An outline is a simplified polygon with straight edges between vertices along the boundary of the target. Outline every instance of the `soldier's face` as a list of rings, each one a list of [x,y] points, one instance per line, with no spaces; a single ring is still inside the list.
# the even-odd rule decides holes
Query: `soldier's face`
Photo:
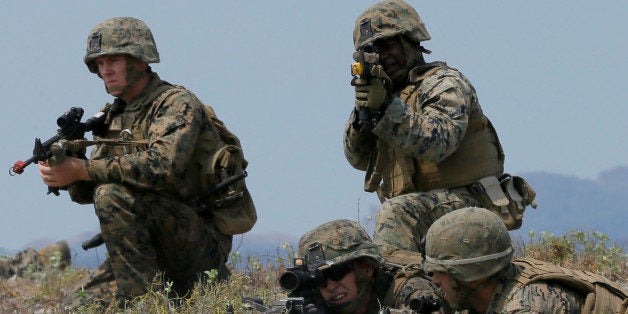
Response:
[[[99,75],[102,79],[105,85],[106,90],[110,95],[124,99],[127,101],[138,93],[142,86],[138,86],[139,79],[143,76],[145,72],[146,64],[136,59],[123,55],[108,55],[95,58],[95,63],[97,67]]]
[[[393,37],[385,40],[377,41],[375,44],[380,52],[380,61],[386,72],[390,75],[397,71],[405,65],[405,54],[402,45],[397,37]]]
[[[122,55],[107,55],[105,56],[101,56],[95,59],[95,63],[98,69],[98,72],[104,83],[107,92],[113,96],[119,97],[128,84],[126,77],[127,77],[127,58]]]
[[[457,311],[461,311],[470,308],[468,301],[471,288],[465,286],[459,285],[457,281],[451,276],[447,273],[443,272],[435,272],[432,276],[432,281],[441,291],[445,299],[449,304],[451,308]]]
[[[368,297],[359,292],[368,290],[360,289],[360,285],[357,276],[356,271],[360,271],[363,276],[367,276],[367,279],[373,275],[374,267],[368,263],[360,263],[344,270],[346,273],[340,277],[342,271],[333,276],[326,275],[327,281],[326,287],[320,288],[319,292],[328,305],[336,311],[340,313],[359,313],[363,312],[368,304]]]
[[[335,280],[327,276],[327,282],[326,287],[320,289],[321,295],[327,303],[333,306],[340,306],[343,304],[353,301],[358,295],[358,289],[355,275],[355,271],[351,269],[341,277]]]
[[[394,37],[383,40],[375,41],[375,45],[380,53],[380,62],[386,73],[392,80],[394,86],[398,87],[404,84],[407,78],[407,74],[408,72],[406,68],[407,58],[404,51],[402,43],[398,37]]]

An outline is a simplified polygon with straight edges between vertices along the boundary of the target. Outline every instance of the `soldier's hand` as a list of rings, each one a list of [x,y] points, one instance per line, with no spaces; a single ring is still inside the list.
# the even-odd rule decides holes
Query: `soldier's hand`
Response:
[[[362,78],[355,79],[352,83],[355,87],[355,106],[358,111],[362,107],[366,107],[374,111],[380,111],[383,105],[389,101],[391,87],[391,81],[384,71],[381,65],[376,65],[371,69],[372,77],[368,83],[366,79]]]
[[[61,187],[66,186],[80,180],[90,181],[91,179],[87,171],[87,160],[70,157],[67,157],[62,163],[55,165],[51,165],[46,162],[40,162],[39,165],[40,176],[45,184],[51,187]]]

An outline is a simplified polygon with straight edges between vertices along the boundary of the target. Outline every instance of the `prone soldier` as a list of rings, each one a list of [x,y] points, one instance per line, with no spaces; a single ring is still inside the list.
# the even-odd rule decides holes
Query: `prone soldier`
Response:
[[[358,223],[344,219],[327,222],[302,235],[299,243],[298,254],[302,259],[302,264],[297,265],[281,277],[281,286],[292,292],[291,297],[303,296],[320,311],[335,313],[392,313],[399,311],[406,313],[430,313],[434,311],[447,312],[448,308],[420,267],[420,259],[416,260],[417,264],[399,265],[388,262],[381,255],[379,246],[374,243],[366,232]]]
[[[427,232],[425,252],[426,256],[424,267],[425,271],[432,275],[433,282],[440,288],[451,307],[457,311],[469,310],[473,313],[628,313],[628,292],[619,285],[597,274],[589,272],[568,269],[531,258],[513,259],[513,250],[509,233],[502,220],[495,214],[485,209],[470,207],[454,211],[437,219]]]

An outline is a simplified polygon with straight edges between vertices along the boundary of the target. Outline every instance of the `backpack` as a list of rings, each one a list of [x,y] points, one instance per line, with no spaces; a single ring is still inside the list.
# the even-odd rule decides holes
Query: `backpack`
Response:
[[[567,269],[553,264],[538,260],[529,258],[522,258],[518,259],[514,259],[513,263],[522,269],[521,273],[516,279],[516,285],[522,287],[535,282],[556,282],[561,285],[565,286],[580,292],[586,297],[582,313],[628,313],[628,292],[619,285],[601,276],[591,272]]]
[[[212,219],[216,224],[220,231],[228,235],[241,234],[251,230],[257,220],[257,213],[251,196],[249,192],[244,179],[247,175],[246,168],[248,163],[244,157],[240,142],[236,135],[232,133],[216,115],[212,107],[205,103],[204,110],[209,120],[219,133],[222,143],[208,161],[207,168],[210,182],[214,183],[213,188],[200,196],[205,208],[200,211],[208,210]]]
[[[247,175],[246,168],[248,163],[244,157],[240,141],[217,116],[211,106],[203,103],[203,111],[208,121],[213,127],[204,129],[200,134],[182,183],[177,186],[178,193],[190,203],[197,207],[197,211],[201,217],[214,222],[221,232],[228,235],[242,234],[251,230],[257,220],[257,213],[244,179]],[[165,88],[153,102],[159,105],[169,97],[181,92],[188,92],[196,98],[193,94],[181,86],[168,83]]]

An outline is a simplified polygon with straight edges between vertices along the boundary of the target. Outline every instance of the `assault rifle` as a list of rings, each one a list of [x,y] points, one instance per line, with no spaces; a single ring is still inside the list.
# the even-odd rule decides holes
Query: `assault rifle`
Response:
[[[84,111],[81,107],[72,107],[57,119],[56,123],[59,128],[56,134],[42,143],[40,139],[36,137],[32,157],[24,161],[18,160],[9,170],[9,175],[21,174],[27,166],[34,162],[47,161],[52,165],[61,163],[67,154],[74,155],[78,157],[85,157],[82,150],[90,144],[86,142],[75,141],[78,140],[83,140],[86,132],[101,131],[104,125],[104,121],[108,110],[101,111],[85,122],[81,122]],[[48,194],[52,193],[59,196],[59,187],[48,187]]]
[[[365,46],[354,53],[353,57],[356,62],[351,64],[351,73],[353,77],[350,84],[355,87],[355,83],[358,78],[365,79],[368,85],[372,77],[371,69],[374,65],[379,64],[379,53],[375,46],[372,43]],[[375,122],[369,109],[365,107],[360,107],[358,113],[358,123],[361,127],[359,132],[367,133],[371,131],[374,127]]]
[[[286,298],[279,298],[271,307],[264,306],[260,299],[252,298],[244,298],[243,302],[247,308],[264,313],[279,313],[296,314],[307,313],[318,314],[333,313],[318,297],[316,292],[318,288],[326,283],[326,279],[323,273],[317,269],[309,269],[303,258],[294,258],[294,267],[290,267],[279,277],[279,283],[281,288],[288,293]]]
[[[279,299],[270,307],[264,306],[261,299],[248,297],[243,299],[243,303],[248,310],[252,310],[263,313],[286,313],[290,314],[313,313],[334,313],[331,309],[325,305],[317,294],[318,289],[326,284],[327,279],[321,271],[315,268],[309,269],[303,258],[294,258],[294,267],[289,267],[279,278],[280,287],[288,293],[288,297]],[[402,310],[392,309],[385,307],[377,313],[381,314],[410,313],[431,313],[441,309],[442,305],[440,300],[431,295],[422,295],[406,300],[407,309]],[[320,248],[315,247],[310,250],[309,254],[319,254]],[[403,266],[395,265],[395,268],[399,269]]]
[[[322,310],[315,304],[303,297],[292,297],[280,298],[279,300],[275,301],[273,305],[268,307],[263,305],[263,303],[261,299],[245,297],[243,300],[244,307],[248,310],[268,314],[298,314],[307,313],[316,314],[333,313],[326,308]]]

